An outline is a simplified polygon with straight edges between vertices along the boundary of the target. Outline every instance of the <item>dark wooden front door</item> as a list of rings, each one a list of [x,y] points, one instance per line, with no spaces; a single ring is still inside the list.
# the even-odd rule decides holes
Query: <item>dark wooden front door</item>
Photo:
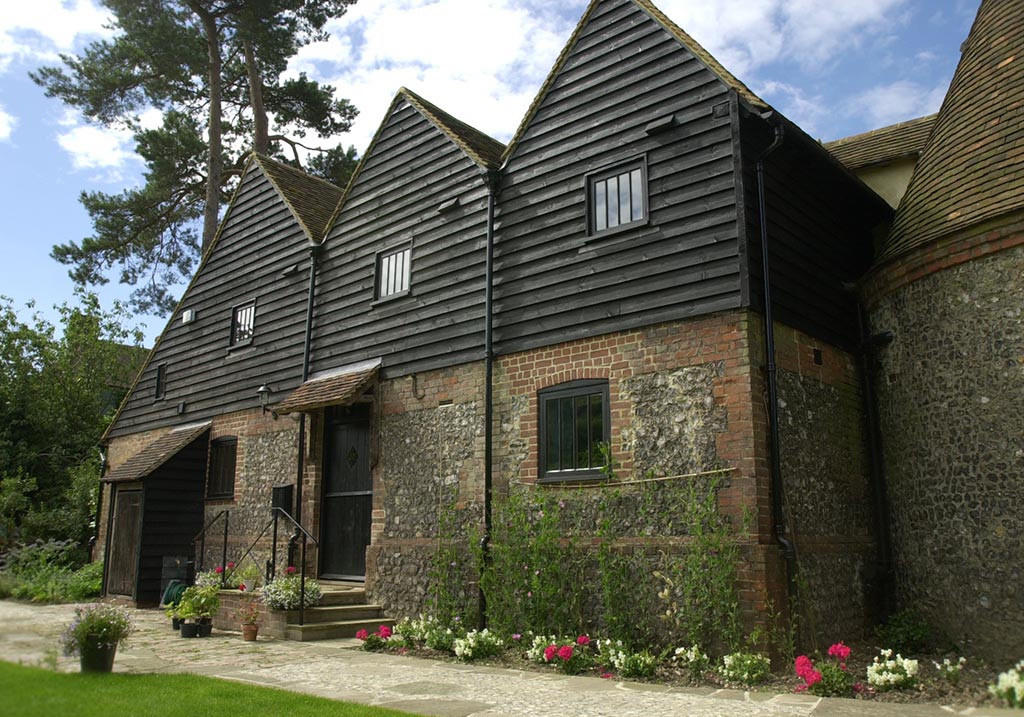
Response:
[[[357,406],[329,410],[325,426],[324,481],[322,490],[320,569],[321,577],[332,579],[364,579],[366,550],[370,542],[372,503],[372,479],[370,469],[370,432],[368,407]]]
[[[109,558],[107,578],[107,593],[134,597],[137,577],[141,532],[142,490],[118,490],[115,495],[114,508],[114,517],[110,540]]]

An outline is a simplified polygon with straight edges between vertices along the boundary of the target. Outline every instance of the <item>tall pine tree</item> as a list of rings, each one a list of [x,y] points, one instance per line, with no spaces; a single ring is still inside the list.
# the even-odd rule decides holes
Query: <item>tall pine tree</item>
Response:
[[[48,94],[79,110],[89,119],[106,126],[131,129],[146,167],[143,186],[116,193],[82,192],[81,199],[93,222],[93,236],[55,246],[51,256],[71,267],[70,274],[80,285],[107,283],[107,272],[116,267],[121,282],[135,287],[131,301],[138,310],[166,313],[174,306],[169,287],[187,278],[216,231],[220,209],[242,170],[245,154],[251,149],[300,165],[300,148],[314,151],[308,170],[343,185],[354,167],[355,151],[334,143],[322,148],[306,141],[309,132],[326,141],[349,129],[357,111],[347,100],[335,98],[335,89],[304,76],[281,80],[288,62],[304,44],[326,39],[325,24],[343,15],[356,0],[102,0],[114,17],[115,38],[91,43],[78,56],[62,55],[64,67],[44,67],[30,75]],[[143,128],[138,117],[151,107],[164,112],[161,127]]]

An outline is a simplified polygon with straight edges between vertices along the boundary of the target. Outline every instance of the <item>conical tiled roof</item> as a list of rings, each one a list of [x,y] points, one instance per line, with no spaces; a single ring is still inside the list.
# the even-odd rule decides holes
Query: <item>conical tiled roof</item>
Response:
[[[983,0],[963,50],[961,59],[935,123],[935,127],[900,206],[892,230],[882,246],[879,259],[890,259],[948,234],[1024,207],[1024,3],[1020,0]]]

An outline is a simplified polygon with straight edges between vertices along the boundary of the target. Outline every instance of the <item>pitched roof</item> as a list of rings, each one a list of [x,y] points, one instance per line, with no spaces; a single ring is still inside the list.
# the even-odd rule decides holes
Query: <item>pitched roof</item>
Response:
[[[330,220],[343,193],[343,189],[294,167],[261,155],[254,154],[254,158],[281,196],[311,241],[319,244],[326,235]]]
[[[908,157],[920,155],[924,150],[938,114],[933,114],[825,143],[824,147],[849,169],[853,169],[890,162]]]
[[[1018,0],[983,0],[962,52],[962,56],[935,123],[934,130],[899,207],[892,230],[882,246],[879,258],[885,260],[951,233],[1024,207],[1024,4]]]
[[[380,359],[373,359],[333,370],[323,375],[310,379],[296,389],[273,409],[277,414],[284,414],[308,411],[332,405],[347,405],[356,399],[375,378],[381,365]]]
[[[129,482],[143,479],[161,466],[168,460],[210,429],[211,422],[207,422],[175,428],[156,439],[119,466],[113,469],[102,478],[102,482]]]
[[[418,111],[429,119],[440,129],[472,159],[486,169],[497,169],[500,165],[505,145],[471,126],[454,117],[405,87],[399,89],[399,95],[405,97]]]
[[[699,61],[703,64],[726,85],[752,106],[760,110],[768,110],[770,106],[733,75],[691,36],[679,27],[649,0],[626,0],[640,8],[660,24],[674,37]],[[608,0],[592,0],[588,6],[527,111],[504,153],[503,162],[508,160],[555,81],[580,36],[597,7]]]

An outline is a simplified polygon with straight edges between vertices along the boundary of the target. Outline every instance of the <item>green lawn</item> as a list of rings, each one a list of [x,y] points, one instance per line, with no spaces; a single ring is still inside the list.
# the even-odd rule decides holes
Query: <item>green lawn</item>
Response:
[[[410,717],[408,713],[303,695],[270,688],[251,686],[218,679],[183,674],[161,675],[60,673],[0,661],[0,715],[15,717],[53,717],[57,715],[73,715],[77,717],[179,717],[248,715],[302,717]]]

